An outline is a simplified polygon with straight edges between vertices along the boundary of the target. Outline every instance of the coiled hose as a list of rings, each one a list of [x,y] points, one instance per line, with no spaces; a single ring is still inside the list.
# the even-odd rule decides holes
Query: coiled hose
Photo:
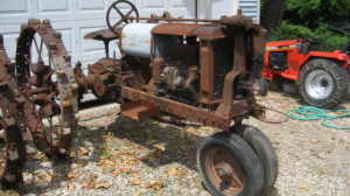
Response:
[[[343,130],[350,130],[350,126],[340,126],[331,121],[338,119],[349,118],[350,116],[350,110],[345,109],[343,110],[328,110],[315,107],[311,106],[301,106],[294,109],[290,110],[286,113],[287,116],[292,119],[305,121],[314,120],[320,120],[323,127],[336,129]]]

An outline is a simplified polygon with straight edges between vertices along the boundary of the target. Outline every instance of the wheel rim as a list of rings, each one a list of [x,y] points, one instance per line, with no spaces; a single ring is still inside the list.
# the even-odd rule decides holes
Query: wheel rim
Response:
[[[236,160],[229,151],[222,147],[216,147],[210,148],[206,154],[204,165],[205,172],[211,184],[219,191],[226,196],[236,196],[241,193],[244,189],[246,180],[246,176],[244,174],[242,169]]]
[[[306,91],[309,96],[314,99],[320,100],[328,98],[332,93],[335,87],[334,81],[331,75],[327,72],[323,70],[317,70],[308,74],[308,75],[305,82]]]

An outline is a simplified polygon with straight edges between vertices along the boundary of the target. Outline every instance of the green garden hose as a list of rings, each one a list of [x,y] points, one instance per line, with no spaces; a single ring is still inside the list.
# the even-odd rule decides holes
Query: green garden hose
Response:
[[[307,121],[310,120],[321,120],[321,125],[328,128],[331,128],[343,130],[350,130],[350,126],[339,126],[332,122],[332,120],[340,119],[345,118],[350,118],[350,110],[328,110],[315,107],[311,106],[301,106],[287,112],[286,114],[289,118],[297,120]]]

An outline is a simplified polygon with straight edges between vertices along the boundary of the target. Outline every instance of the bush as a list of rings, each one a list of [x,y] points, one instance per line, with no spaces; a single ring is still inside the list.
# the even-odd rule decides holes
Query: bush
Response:
[[[286,0],[285,3],[286,10],[285,13],[285,19],[294,24],[304,25],[312,28],[316,28],[320,23],[324,23],[331,24],[337,21],[339,22],[344,21],[349,21],[350,17],[350,0]]]
[[[315,35],[315,38],[319,40],[322,45],[321,49],[326,50],[331,50],[342,49],[350,40],[349,36],[344,35],[330,31],[325,25],[321,26],[314,31]]]
[[[310,38],[314,36],[314,34],[309,28],[299,25],[288,24],[287,22],[283,22],[280,26],[275,29],[270,35],[269,40],[282,40],[297,39],[305,37],[306,38]]]
[[[288,40],[304,38],[314,40],[319,43],[312,48],[318,50],[330,51],[338,49],[342,49],[347,42],[350,41],[349,37],[345,35],[331,31],[326,25],[321,25],[314,30],[304,26],[291,24],[284,22],[272,32],[269,37],[269,41],[276,40]]]

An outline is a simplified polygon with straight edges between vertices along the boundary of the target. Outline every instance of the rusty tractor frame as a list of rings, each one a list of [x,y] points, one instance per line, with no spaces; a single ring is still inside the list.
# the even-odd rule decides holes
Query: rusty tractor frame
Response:
[[[46,141],[43,150],[49,155],[53,152],[44,150],[49,147],[57,154],[67,154],[72,133],[77,123],[75,116],[79,102],[87,92],[91,92],[100,99],[107,99],[121,103],[121,115],[138,120],[149,118],[180,120],[190,121],[224,130],[205,140],[198,148],[197,163],[205,187],[212,195],[226,195],[255,196],[267,194],[273,186],[277,176],[277,156],[268,138],[256,128],[243,124],[244,119],[251,117],[264,119],[264,108],[257,104],[255,95],[266,93],[266,89],[260,82],[260,66],[256,62],[256,57],[264,53],[265,30],[240,12],[235,16],[225,16],[218,20],[204,19],[176,18],[167,13],[162,16],[140,17],[136,6],[127,0],[117,0],[107,9],[106,20],[108,28],[87,34],[84,39],[102,41],[105,46],[106,57],[88,66],[88,74],[84,73],[81,62],[73,69],[59,33],[55,31],[48,20],[41,21],[33,19],[23,26],[18,40],[16,62],[12,65],[5,54],[0,58],[1,66],[8,71],[1,72],[4,85],[12,85],[23,101],[19,103],[2,91],[0,103],[8,101],[17,104],[27,103],[27,109],[40,107],[39,111],[26,112],[22,118],[13,117],[11,123],[38,130],[32,126],[33,122],[43,126],[41,121],[56,115],[60,116],[59,129],[53,132],[64,134],[59,141]],[[109,45],[111,41],[116,41],[121,55],[120,59],[110,57]],[[33,60],[33,45],[37,52],[37,60]],[[37,130],[38,140],[47,140]],[[43,53],[43,46],[47,46],[48,54],[46,58]],[[9,122],[1,120],[2,127],[9,127]],[[1,104],[2,111],[10,111],[5,105]],[[22,143],[20,139],[12,138],[12,142]],[[150,28],[149,32],[143,32],[143,27]],[[126,28],[133,29],[130,43],[130,32]],[[36,34],[41,38],[40,42],[36,41]],[[16,112],[13,108],[8,118]],[[24,132],[19,127],[16,132]],[[147,49],[139,51],[139,47]],[[112,14],[118,14],[117,19]],[[18,175],[22,170],[16,170]],[[139,39],[144,41],[133,42]]]

